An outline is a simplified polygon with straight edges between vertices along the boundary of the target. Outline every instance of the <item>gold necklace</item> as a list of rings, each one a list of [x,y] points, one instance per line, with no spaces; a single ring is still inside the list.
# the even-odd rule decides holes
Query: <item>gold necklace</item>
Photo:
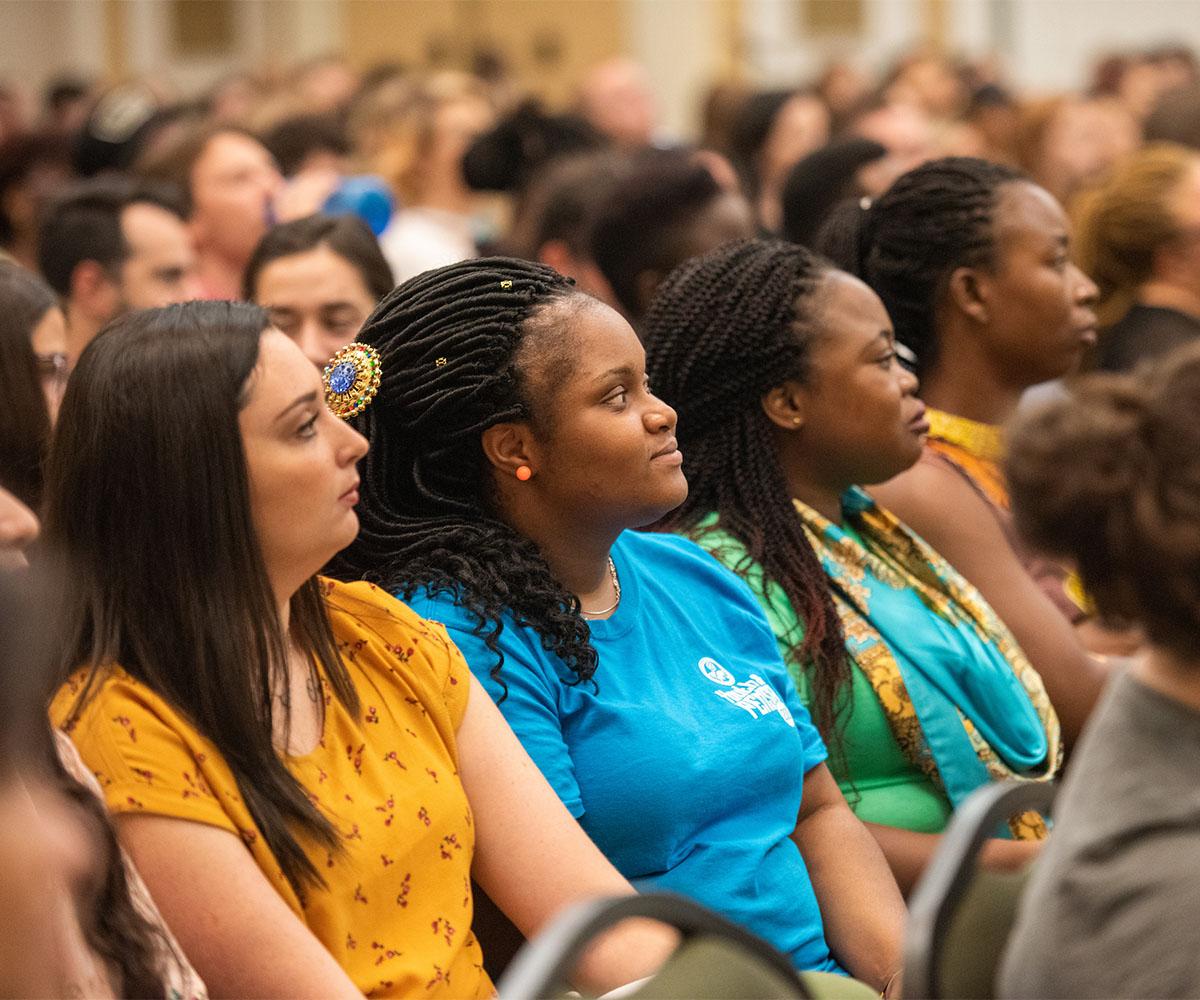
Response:
[[[593,611],[588,611],[581,608],[580,613],[585,618],[592,619],[601,617],[612,613],[618,607],[621,597],[621,590],[614,562],[610,555],[608,562],[608,569],[614,592],[615,599],[612,605],[604,609]]]
[[[931,408],[927,410],[930,427],[929,436],[960,447],[984,461],[1000,462],[1006,453],[1003,427],[984,423]]]

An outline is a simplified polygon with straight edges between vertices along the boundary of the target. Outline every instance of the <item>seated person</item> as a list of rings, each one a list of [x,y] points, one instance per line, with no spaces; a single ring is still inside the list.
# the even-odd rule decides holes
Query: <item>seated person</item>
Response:
[[[1190,346],[1134,376],[1094,376],[1080,382],[1075,398],[1057,401],[1022,417],[1011,432],[1007,469],[1018,526],[1034,545],[1073,562],[1104,619],[1139,623],[1147,638],[1147,655],[1112,681],[1076,750],[1055,809],[1055,832],[1031,876],[1001,969],[1000,997],[1194,997],[1200,994],[1200,955],[1193,937],[1200,910],[1200,810],[1194,766],[1200,753],[1200,611],[1196,591],[1200,568],[1200,347]]]
[[[684,538],[633,532],[663,516],[687,496],[672,409],[649,391],[640,342],[625,319],[543,264],[494,257],[442,268],[406,282],[382,303],[359,337],[380,352],[383,373],[378,397],[357,420],[375,449],[362,484],[362,536],[338,558],[339,574],[376,580],[446,627],[542,772],[594,842],[637,887],[672,890],[694,898],[773,942],[801,969],[849,973],[882,990],[898,969],[903,903],[878,847],[847,806],[825,763],[825,748],[795,694],[765,617],[745,584]]]
[[[745,579],[766,611],[784,659],[832,752],[830,768],[859,817],[870,825],[902,888],[910,889],[923,870],[955,805],[990,780],[1050,780],[1062,759],[1058,721],[1038,674],[982,596],[924,542],[858,487],[888,479],[919,460],[928,426],[915,377],[897,361],[890,321],[877,296],[861,282],[794,244],[756,240],[731,243],[680,266],[661,287],[645,323],[648,377],[680,414],[678,436],[690,487],[687,499],[659,524],[693,539]],[[1013,820],[1010,840],[993,840],[985,851],[996,864],[1017,866],[1030,858],[1046,828],[1033,813]]]
[[[1067,746],[1076,738],[1103,684],[1107,671],[1089,658],[1072,623],[1086,623],[1086,613],[1064,584],[1067,574],[1059,565],[1027,551],[1014,535],[1000,463],[1003,452],[1003,424],[1014,414],[1025,389],[1072,372],[1095,337],[1094,286],[1071,261],[1067,219],[1054,197],[1013,169],[970,157],[933,160],[903,175],[866,210],[854,204],[831,217],[816,248],[830,253],[836,265],[861,277],[880,297],[895,327],[897,341],[913,360],[929,406],[930,436],[919,461],[895,479],[870,487],[874,497],[927,541],[988,600],[1041,673],[1062,723]]]
[[[174,942],[132,868],[123,859],[100,798],[89,790],[96,780],[82,766],[65,736],[52,741],[45,713],[46,696],[51,684],[48,617],[43,610],[49,593],[42,578],[4,570],[0,574],[0,788],[0,894],[5,906],[4,932],[0,949],[0,996],[146,997],[161,1000],[196,1000],[205,996],[205,990]]]
[[[633,891],[579,830],[520,747],[446,635],[370,584],[341,584],[313,575],[357,533],[358,463],[367,443],[324,405],[320,376],[296,345],[250,304],[196,302],[128,315],[94,340],[81,357],[64,402],[47,478],[45,540],[64,562],[61,686],[52,706],[52,721],[68,731],[87,767],[97,775],[121,839],[180,944],[216,996],[489,996],[493,991],[472,932],[472,875],[527,935],[570,901]],[[646,975],[655,965],[657,936],[632,929],[606,943],[583,968],[583,978],[607,988]],[[544,870],[546,856],[558,858],[556,874]]]

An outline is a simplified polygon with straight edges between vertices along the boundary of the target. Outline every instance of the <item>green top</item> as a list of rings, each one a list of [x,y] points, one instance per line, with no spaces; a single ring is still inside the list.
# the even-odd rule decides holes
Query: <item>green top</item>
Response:
[[[922,832],[941,832],[953,811],[948,798],[902,752],[893,735],[886,716],[866,675],[852,663],[849,703],[841,712],[843,744],[841,754],[831,747],[828,765],[855,813],[862,821]],[[811,706],[811,682],[808,669],[796,662],[791,650],[803,639],[803,625],[778,583],[764,580],[762,567],[751,559],[743,544],[731,534],[715,527],[717,518],[714,513],[703,519],[692,534],[693,539],[746,581],[766,613],[783,657],[804,703]],[[862,542],[855,528],[844,523],[841,528]]]

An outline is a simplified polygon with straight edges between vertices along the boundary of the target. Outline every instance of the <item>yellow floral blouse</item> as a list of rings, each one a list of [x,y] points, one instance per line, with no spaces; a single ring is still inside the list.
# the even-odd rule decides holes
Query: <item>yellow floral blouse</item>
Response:
[[[362,702],[362,718],[353,718],[325,685],[325,726],[318,747],[307,755],[287,758],[287,765],[342,835],[343,850],[332,854],[309,840],[300,840],[327,882],[297,898],[251,818],[229,769],[214,747],[162,699],[117,666],[109,670],[68,732],[88,767],[96,774],[112,813],[145,812],[210,824],[238,835],[272,885],[367,995],[385,997],[486,997],[493,993],[471,925],[473,913],[470,874],[475,839],[471,811],[457,772],[456,730],[466,711],[470,674],[460,654],[442,630],[371,584],[322,581],[338,647]],[[50,712],[56,725],[68,720],[84,677],[81,671],[58,692]]]

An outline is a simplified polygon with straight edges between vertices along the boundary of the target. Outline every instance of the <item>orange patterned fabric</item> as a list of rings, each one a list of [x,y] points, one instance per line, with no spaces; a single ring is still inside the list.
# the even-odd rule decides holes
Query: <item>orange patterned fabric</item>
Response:
[[[494,993],[471,929],[473,909],[469,876],[474,846],[473,818],[457,772],[456,730],[466,711],[470,674],[461,656],[439,625],[426,621],[374,585],[324,582],[334,636],[362,703],[362,718],[353,718],[323,683],[326,708],[322,740],[311,754],[286,759],[287,765],[342,835],[343,851],[333,853],[301,839],[327,883],[297,897],[253,822],[224,759],[169,704],[117,666],[108,671],[69,732],[87,766],[96,774],[112,813],[145,812],[210,824],[239,836],[270,883],[367,995],[386,997],[485,997]],[[60,725],[68,718],[83,678],[80,672],[58,692],[50,711]]]
[[[958,444],[932,437],[928,438],[928,447],[944,456],[957,465],[967,474],[994,505],[1004,511],[1009,511],[1011,506],[1008,490],[998,463],[975,454]]]

